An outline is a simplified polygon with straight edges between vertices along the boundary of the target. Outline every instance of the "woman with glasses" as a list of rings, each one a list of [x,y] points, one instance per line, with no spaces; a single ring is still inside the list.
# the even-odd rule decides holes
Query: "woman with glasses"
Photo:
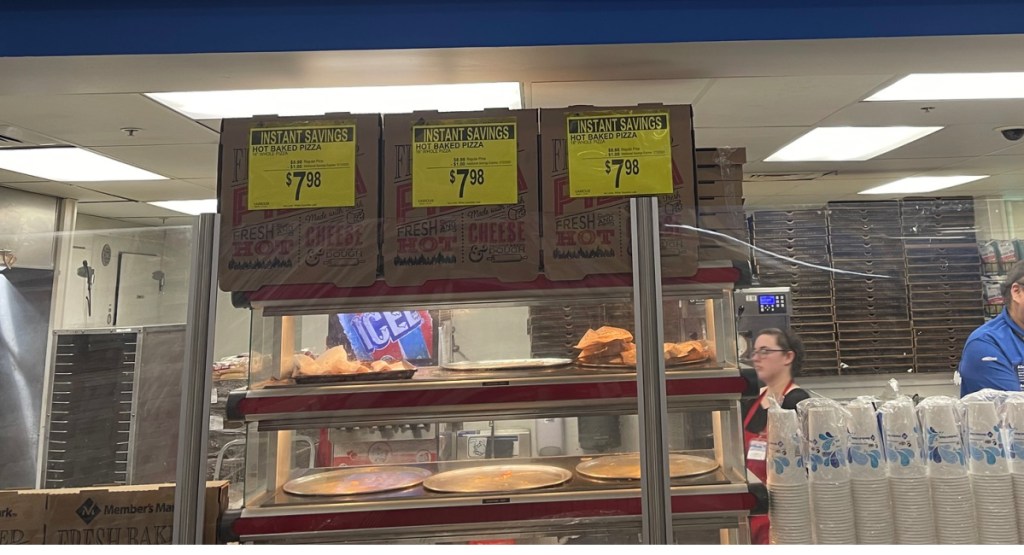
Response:
[[[811,396],[795,384],[794,378],[799,375],[805,356],[802,340],[791,330],[771,328],[760,331],[756,338],[751,358],[759,381],[764,384],[757,399],[744,405],[745,416],[743,426],[748,469],[764,483],[767,479],[767,423],[769,399],[774,398],[783,408],[793,410],[799,402]],[[769,523],[767,515],[751,516],[751,537],[754,544],[769,544]]]

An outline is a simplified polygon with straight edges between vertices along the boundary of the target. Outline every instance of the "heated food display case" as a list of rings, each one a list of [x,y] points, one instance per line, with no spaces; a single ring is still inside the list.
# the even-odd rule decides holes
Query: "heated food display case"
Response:
[[[230,393],[226,415],[246,425],[245,507],[224,521],[229,533],[243,542],[500,543],[639,543],[642,517],[637,412],[636,348],[633,336],[633,289],[628,275],[603,275],[570,282],[538,281],[517,286],[498,284],[436,294],[427,287],[400,288],[377,285],[310,301],[253,297],[249,386]],[[665,381],[669,434],[661,440],[670,453],[670,500],[676,543],[748,543],[748,515],[764,508],[763,487],[745,472],[739,400],[751,385],[739,374],[732,289],[740,273],[730,266],[705,265],[692,278],[666,278],[663,289]],[[315,442],[316,460],[296,455],[309,438]]]

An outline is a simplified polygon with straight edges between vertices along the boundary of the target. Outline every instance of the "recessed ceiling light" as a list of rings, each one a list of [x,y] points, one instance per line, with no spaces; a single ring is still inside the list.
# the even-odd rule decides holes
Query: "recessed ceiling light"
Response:
[[[905,178],[858,193],[865,195],[900,194],[913,194],[930,192],[949,188],[983,179],[990,176],[984,175],[982,176],[922,176]]]
[[[460,111],[482,110],[488,108],[504,108],[517,109],[522,107],[521,84],[514,82],[492,83],[324,88],[276,89],[148,93],[148,97],[194,119],[212,119],[250,117],[257,115],[315,115],[336,112],[359,113],[403,113],[421,110]]]
[[[1024,98],[1024,72],[1004,72],[1002,73],[957,73],[911,74],[867,98],[866,101],[921,101],[944,100],[1007,99]]]
[[[162,180],[167,178],[87,150],[75,147],[53,147],[51,148],[10,148],[0,149],[0,168],[53,181],[70,182],[125,181]]]
[[[217,213],[217,199],[204,199],[202,200],[189,200],[161,201],[149,202],[149,204],[170,210],[192,215],[197,215],[205,213]]]
[[[765,162],[842,161],[865,161],[900,147],[942,129],[942,127],[897,127],[821,127],[812,130],[768,157]]]

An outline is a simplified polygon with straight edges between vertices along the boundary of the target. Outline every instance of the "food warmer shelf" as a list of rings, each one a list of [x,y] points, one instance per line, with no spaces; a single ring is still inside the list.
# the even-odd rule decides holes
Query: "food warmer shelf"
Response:
[[[515,417],[546,418],[606,412],[615,413],[636,411],[636,372],[603,372],[573,367],[546,371],[478,373],[470,376],[434,368],[420,369],[412,380],[369,382],[355,384],[303,386],[294,385],[235,391],[230,394],[227,405],[228,419],[259,423],[259,430],[287,429],[312,425],[365,425],[407,421],[412,417],[420,420],[441,419],[484,420]],[[738,400],[754,386],[736,369],[710,368],[666,372],[666,391],[670,407],[700,408],[706,405],[717,406],[724,400]]]
[[[222,524],[222,531],[228,538],[251,542],[345,541],[349,542],[410,539],[421,537],[437,538],[454,532],[476,539],[489,537],[506,538],[525,533],[578,533],[582,530],[622,527],[639,531],[641,512],[641,493],[638,482],[595,480],[575,471],[577,463],[592,457],[545,457],[527,462],[558,466],[572,472],[572,478],[561,486],[514,493],[457,494],[431,492],[419,486],[402,491],[358,496],[309,498],[290,495],[279,490],[256,506],[229,513]],[[767,511],[767,496],[764,486],[750,475],[744,476],[720,468],[711,473],[695,477],[671,480],[671,505],[674,523],[699,522],[706,526],[717,518],[721,527],[744,528],[747,514]],[[481,466],[480,462],[451,461],[412,465],[436,472]],[[292,477],[304,475],[299,470]]]
[[[572,281],[552,281],[542,276],[530,282],[507,283],[494,279],[431,280],[418,287],[395,287],[379,281],[368,287],[340,287],[328,284],[266,286],[254,292],[236,295],[245,299],[236,299],[236,304],[263,308],[266,316],[285,315],[319,314],[328,309],[341,312],[348,311],[418,308],[425,309],[472,305],[497,305],[503,303],[520,303],[526,300],[545,302],[554,299],[562,303],[585,299],[603,300],[618,299],[633,302],[632,274],[603,274]],[[738,262],[733,266],[704,262],[692,278],[663,278],[663,295],[667,300],[677,294],[693,292],[695,288],[730,288],[749,283],[750,268]]]

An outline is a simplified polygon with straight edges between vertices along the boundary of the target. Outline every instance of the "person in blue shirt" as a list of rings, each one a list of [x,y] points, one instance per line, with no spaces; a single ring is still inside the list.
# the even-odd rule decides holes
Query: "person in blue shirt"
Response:
[[[1002,287],[1005,306],[1000,315],[979,327],[969,336],[962,353],[959,369],[961,380],[961,396],[987,388],[1006,391],[1021,391],[1021,381],[1024,376],[1024,260],[1011,268]]]

